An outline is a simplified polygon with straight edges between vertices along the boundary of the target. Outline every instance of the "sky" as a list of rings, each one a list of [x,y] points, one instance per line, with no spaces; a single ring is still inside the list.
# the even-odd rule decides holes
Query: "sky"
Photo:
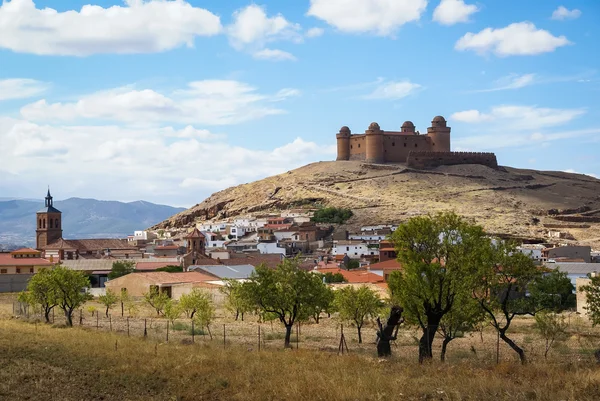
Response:
[[[75,197],[128,201],[140,200],[185,207],[197,204],[216,191],[294,169],[312,162],[336,159],[335,135],[343,125],[360,134],[374,121],[385,130],[398,131],[404,120],[411,120],[424,133],[435,115],[444,115],[452,129],[452,150],[495,152],[501,165],[531,169],[575,172],[600,177],[600,2],[596,0],[268,0],[253,2],[246,0],[0,0],[0,197],[44,198],[48,184],[57,200]]]

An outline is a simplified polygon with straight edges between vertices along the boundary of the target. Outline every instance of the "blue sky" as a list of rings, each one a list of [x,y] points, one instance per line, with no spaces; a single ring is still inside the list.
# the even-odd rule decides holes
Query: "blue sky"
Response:
[[[444,115],[452,128],[453,150],[494,151],[502,165],[533,169],[570,171],[600,176],[600,57],[598,53],[600,2],[593,0],[479,0],[377,0],[219,1],[129,1],[5,0],[0,10],[0,197],[42,197],[48,183],[58,199],[74,196],[131,201],[139,199],[180,206],[191,206],[218,190],[295,168],[310,162],[335,159],[335,134],[343,124],[360,133],[374,120],[385,130],[398,130],[403,121],[412,120],[423,133],[434,115]]]

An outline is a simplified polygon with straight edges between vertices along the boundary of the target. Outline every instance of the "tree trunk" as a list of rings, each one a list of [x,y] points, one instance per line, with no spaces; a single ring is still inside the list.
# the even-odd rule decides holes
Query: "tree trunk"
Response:
[[[358,343],[361,344],[362,344],[361,325],[357,325],[358,339]]]
[[[108,318],[109,312],[109,306],[107,306],[106,309],[105,313],[106,317],[107,318]]]
[[[392,355],[390,341],[395,340],[399,324],[403,322],[401,316],[403,309],[399,307],[392,307],[385,328],[381,323],[380,319],[377,320],[379,328],[377,335],[378,338],[377,343],[377,351],[379,357],[389,357]]]
[[[73,325],[72,320],[72,310],[69,309],[65,309],[64,311],[66,320],[66,324],[70,327],[74,326]]]
[[[290,338],[291,340],[291,335],[293,327],[293,323],[291,324],[287,324],[286,322],[285,326],[286,330],[284,346],[286,348],[291,348],[291,343]]]
[[[194,315],[196,312],[196,310],[192,311],[192,312],[190,316],[191,319],[193,319]]]
[[[519,355],[520,361],[523,365],[527,363],[526,357],[523,349],[521,348],[509,338],[506,336],[504,331],[500,331],[500,338],[507,344]]]
[[[427,325],[423,330],[423,334],[419,342],[419,363],[423,363],[426,359],[430,361],[433,357],[432,350],[432,346],[435,335],[438,329],[441,316],[434,315],[432,316],[428,316]]]
[[[46,323],[50,323],[50,315],[52,308],[45,308],[44,315]]]
[[[121,302],[121,312],[123,318],[124,315],[124,304],[122,300]]]
[[[316,314],[315,317],[316,324],[319,324],[320,317],[320,313],[318,314]]]
[[[441,362],[445,362],[445,358],[447,347],[447,345],[454,339],[451,337],[445,337],[442,344],[441,354],[440,359],[441,357]]]
[[[243,323],[244,319],[244,314],[242,311],[241,316],[241,320]]]
[[[239,310],[236,310],[235,321],[237,321],[239,316]]]

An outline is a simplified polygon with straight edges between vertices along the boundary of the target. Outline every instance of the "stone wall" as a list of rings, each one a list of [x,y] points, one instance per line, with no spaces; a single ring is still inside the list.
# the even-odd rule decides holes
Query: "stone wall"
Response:
[[[492,168],[497,168],[498,166],[496,157],[494,153],[470,152],[439,152],[417,151],[411,151],[408,156],[407,161],[407,166],[415,168],[431,168],[443,165],[472,164],[478,164],[485,165]]]

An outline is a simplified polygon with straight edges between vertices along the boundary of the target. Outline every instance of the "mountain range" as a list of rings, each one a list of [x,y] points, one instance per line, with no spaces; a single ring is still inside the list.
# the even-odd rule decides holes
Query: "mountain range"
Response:
[[[143,230],[185,209],[163,205],[159,205],[144,201],[138,201],[125,203],[116,201],[103,201],[92,199],[71,198],[54,202],[54,206],[62,212],[63,238],[123,238],[137,230]],[[36,222],[35,213],[44,206],[43,202],[24,199],[17,199],[3,198],[0,202],[0,243],[0,247],[31,246],[35,244],[35,238]]]

